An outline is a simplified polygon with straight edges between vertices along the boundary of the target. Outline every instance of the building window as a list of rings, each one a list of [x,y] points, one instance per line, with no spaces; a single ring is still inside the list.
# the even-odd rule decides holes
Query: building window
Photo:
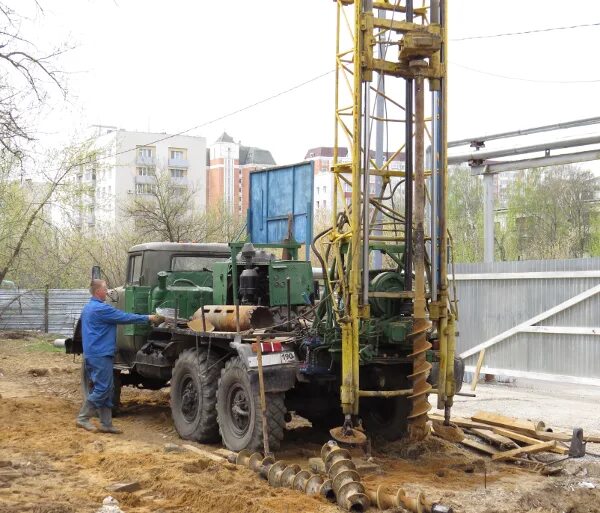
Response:
[[[317,200],[316,204],[317,208],[320,208],[320,202]]]
[[[185,150],[181,149],[170,149],[170,159],[175,160],[181,160],[185,159]]]
[[[327,187],[325,186],[323,186],[323,193],[326,194],[327,192]]]
[[[155,168],[147,166],[139,166],[141,167],[137,167],[137,175],[140,176],[155,176]]]
[[[169,168],[171,178],[185,178],[187,174],[185,169],[173,168]]]
[[[320,187],[317,187],[317,195],[320,195]]]
[[[136,184],[136,194],[140,195],[143,194],[151,194],[155,192],[156,190],[156,185],[152,184],[147,184],[143,183],[141,184]]]
[[[326,200],[323,200],[323,208],[325,209],[327,208],[327,204]]]
[[[148,147],[139,147],[138,150],[138,156],[142,158],[152,158],[153,156],[153,149]]]

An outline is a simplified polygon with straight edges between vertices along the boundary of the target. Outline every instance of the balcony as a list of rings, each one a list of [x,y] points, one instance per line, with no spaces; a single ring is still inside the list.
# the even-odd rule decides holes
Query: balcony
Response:
[[[156,176],[148,175],[136,175],[135,178],[135,183],[138,184],[155,184],[156,182]]]
[[[169,158],[168,161],[168,167],[183,168],[188,168],[189,166],[189,161],[186,159],[181,158],[177,158],[173,159]]]
[[[179,177],[181,178],[172,177],[171,179],[171,183],[176,186],[183,187],[189,187],[190,185],[190,180],[186,177]]]
[[[155,166],[155,157],[151,156],[139,155],[139,153],[136,157],[136,165],[143,166]]]

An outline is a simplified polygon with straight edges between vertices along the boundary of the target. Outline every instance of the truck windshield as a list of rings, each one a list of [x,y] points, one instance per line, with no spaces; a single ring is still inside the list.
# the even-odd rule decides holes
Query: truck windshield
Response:
[[[212,270],[212,267],[215,262],[223,262],[228,260],[228,257],[210,256],[177,255],[179,256],[173,256],[171,260],[171,271],[195,271]]]

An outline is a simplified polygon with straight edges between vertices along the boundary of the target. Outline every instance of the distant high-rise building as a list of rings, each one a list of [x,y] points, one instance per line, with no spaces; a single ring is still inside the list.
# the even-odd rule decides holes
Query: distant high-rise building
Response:
[[[249,202],[249,176],[252,171],[262,169],[276,165],[270,151],[254,147],[243,146],[240,142],[235,142],[233,138],[224,132],[207,150],[207,162],[206,201],[209,206],[224,204],[232,214],[245,216]]]

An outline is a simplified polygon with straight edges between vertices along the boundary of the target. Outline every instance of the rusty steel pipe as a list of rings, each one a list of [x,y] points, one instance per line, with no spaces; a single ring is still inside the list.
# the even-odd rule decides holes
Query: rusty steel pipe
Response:
[[[228,332],[237,332],[236,319],[236,307],[233,305],[206,305],[196,311],[192,318],[195,319],[202,319],[202,311],[203,309],[205,319],[214,327],[215,331]],[[244,331],[252,329],[257,329],[269,327],[274,324],[274,319],[270,310],[263,306],[247,305],[243,305],[239,307],[239,330]]]
[[[325,464],[325,468],[328,475],[332,482],[332,489],[337,500],[337,504],[345,510],[356,513],[361,513],[366,511],[370,505],[369,497],[366,495],[364,487],[360,481],[360,477],[348,451],[339,447],[335,441],[330,441],[322,446],[321,456]]]

